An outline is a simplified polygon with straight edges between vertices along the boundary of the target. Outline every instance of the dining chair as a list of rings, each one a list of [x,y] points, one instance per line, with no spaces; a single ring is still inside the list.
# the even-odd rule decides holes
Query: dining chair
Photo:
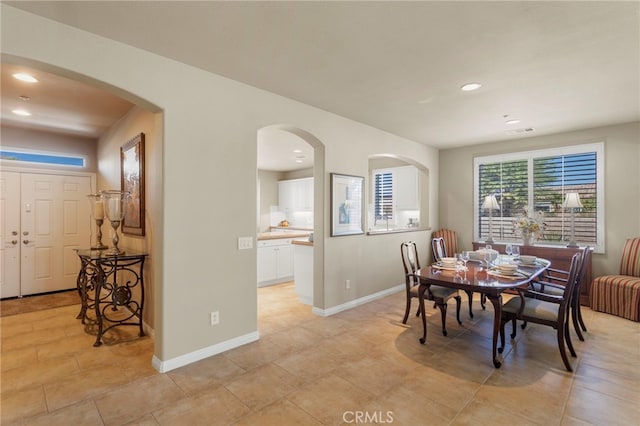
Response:
[[[566,353],[565,343],[573,358],[577,356],[572,344],[569,331],[569,318],[568,314],[582,260],[582,255],[579,251],[573,255],[566,286],[549,283],[545,284],[546,287],[555,286],[563,290],[560,296],[547,293],[542,293],[532,289],[518,289],[518,297],[514,297],[502,306],[500,329],[501,346],[497,350],[502,353],[505,346],[505,323],[512,321],[512,332],[510,336],[513,340],[516,335],[516,320],[521,320],[533,323],[550,326],[556,330],[558,346],[563,362],[567,371],[572,372],[573,370]]]
[[[442,257],[455,256],[457,252],[457,236],[455,231],[444,229],[432,232],[432,256],[434,262],[439,262]],[[473,291],[465,291],[468,297],[469,313],[470,318],[474,317],[472,310],[473,295]],[[483,310],[486,309],[485,304],[485,298],[483,294],[481,297],[481,305]]]
[[[573,326],[576,333],[580,341],[584,341],[584,337],[582,331],[586,332],[587,329],[581,314],[580,295],[582,282],[591,259],[592,250],[588,245],[580,250],[582,256],[573,292],[570,309]],[[531,286],[534,291],[560,296],[565,288],[559,288],[556,286],[548,286],[549,283],[558,284],[565,286],[569,276],[569,271],[552,268],[547,268],[542,278],[531,283]]]
[[[418,252],[416,243],[411,241],[401,243],[401,253],[405,275],[406,293],[406,306],[404,318],[402,322],[406,325],[410,311],[412,298],[418,298],[418,292],[420,283],[419,279],[415,274],[420,267]],[[447,303],[449,299],[454,298],[456,302],[456,317],[459,324],[461,324],[460,315],[461,298],[458,293],[458,290],[435,285],[429,285],[425,293],[425,298],[434,302],[441,312],[442,328],[443,335],[447,336],[446,325],[446,319]],[[415,316],[424,315],[425,313],[420,311],[420,306]]]

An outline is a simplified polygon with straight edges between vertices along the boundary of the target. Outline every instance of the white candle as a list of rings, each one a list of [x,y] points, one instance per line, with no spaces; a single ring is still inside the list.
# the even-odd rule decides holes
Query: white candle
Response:
[[[104,219],[104,205],[102,200],[100,200],[95,202],[95,219]]]
[[[118,198],[110,198],[109,201],[110,220],[120,220],[120,199]]]

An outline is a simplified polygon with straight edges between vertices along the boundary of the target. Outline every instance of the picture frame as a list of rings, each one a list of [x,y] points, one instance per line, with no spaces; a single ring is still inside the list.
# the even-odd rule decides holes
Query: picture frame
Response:
[[[140,236],[145,236],[145,171],[144,167],[145,163],[145,137],[144,133],[140,133],[120,147],[121,172],[121,190],[129,192],[131,196],[130,200],[125,206],[125,214],[121,229],[124,234],[128,234]]]
[[[364,177],[334,173],[330,173],[330,180],[331,202],[331,236],[338,236],[364,234]]]

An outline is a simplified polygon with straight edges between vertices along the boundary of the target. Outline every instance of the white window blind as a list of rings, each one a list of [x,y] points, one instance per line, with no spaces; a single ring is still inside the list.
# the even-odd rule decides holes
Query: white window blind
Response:
[[[529,206],[529,216],[533,216],[536,212],[543,212],[545,229],[537,244],[566,245],[570,234],[570,212],[562,207],[566,194],[572,192],[578,192],[584,208],[575,211],[575,236],[578,244],[594,246],[597,251],[604,251],[604,207],[603,180],[604,148],[602,143],[508,154],[488,157],[479,157],[475,159],[475,213],[474,224],[476,241],[488,238],[489,228],[489,213],[481,208],[485,195],[495,194],[501,209],[492,211],[493,231],[494,240],[506,242],[518,242],[522,239],[513,226],[516,217],[524,212],[524,208]]]
[[[393,175],[391,172],[375,173],[375,190],[374,194],[375,216],[376,219],[393,219]]]

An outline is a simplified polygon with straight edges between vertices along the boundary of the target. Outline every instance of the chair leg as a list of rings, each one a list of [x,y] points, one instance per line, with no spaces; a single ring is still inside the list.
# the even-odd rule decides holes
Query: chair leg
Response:
[[[565,345],[564,327],[560,326],[562,327],[558,327],[557,333],[557,337],[558,345],[562,359],[567,371],[571,372],[573,371],[570,363],[566,354]]]
[[[505,347],[505,327],[506,321],[503,317],[503,319],[501,319],[500,328],[500,342],[501,342],[500,346],[497,351],[502,354]]]
[[[512,331],[511,336],[510,334],[511,339],[515,339],[516,335],[516,319],[515,317],[511,320],[512,322]]]
[[[568,317],[564,324],[564,333],[567,346],[573,358],[577,357],[577,355],[572,344],[572,342],[570,336],[569,328],[569,324]]]
[[[416,317],[419,317],[421,313],[421,308],[419,305],[418,308],[416,312]]]
[[[578,311],[576,307],[572,307],[571,312],[572,322],[577,335],[580,341],[584,341],[584,338],[582,334],[580,325],[578,321]]]
[[[586,332],[588,331],[582,317],[581,312],[580,304],[578,302],[576,312],[577,310],[577,315],[580,326],[581,324],[582,331]]]
[[[407,296],[405,314],[402,323],[405,324],[407,323],[408,317],[410,312],[411,302],[411,298],[408,294]],[[419,315],[419,310],[418,313]]]
[[[472,309],[473,291],[465,291],[468,297],[469,310],[469,314],[470,318],[473,318],[474,316],[472,310]]]
[[[447,303],[442,303],[437,305],[439,308],[441,312],[442,330],[443,335],[447,337],[446,324],[446,319]]]
[[[527,321],[523,321],[522,325],[521,323],[521,328],[524,330],[525,329],[527,325]]]
[[[487,298],[485,293],[481,294],[481,298],[480,300],[481,306],[483,310],[486,310],[486,300]]]
[[[455,298],[456,302],[456,315],[459,325],[463,324],[462,323],[460,319],[461,298],[460,296],[456,296]]]

